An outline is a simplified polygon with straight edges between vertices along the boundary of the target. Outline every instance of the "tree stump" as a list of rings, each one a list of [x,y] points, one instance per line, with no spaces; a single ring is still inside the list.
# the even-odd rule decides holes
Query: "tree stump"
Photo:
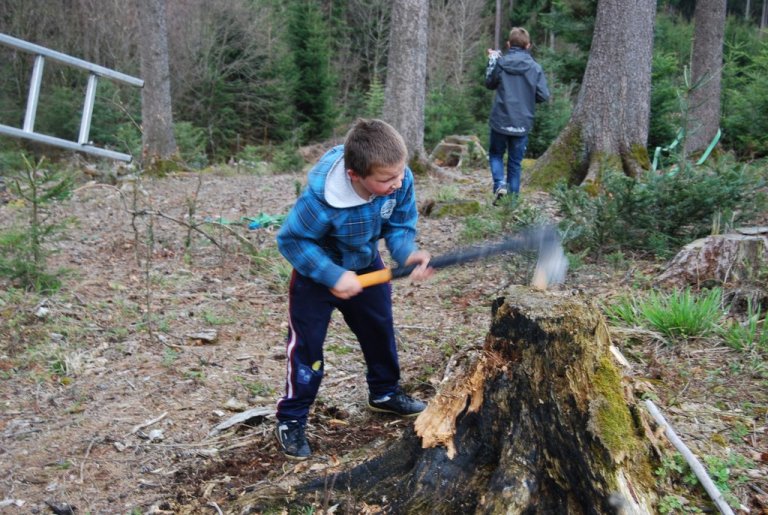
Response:
[[[647,425],[638,405],[626,399],[622,378],[613,361],[607,328],[599,310],[572,296],[515,287],[494,303],[492,325],[482,348],[476,348],[453,357],[436,396],[415,422],[415,428],[378,457],[345,472],[308,483],[298,489],[296,499],[306,499],[314,491],[330,505],[340,504],[340,512],[357,512],[365,507],[368,513],[460,513],[551,514],[654,513],[653,449],[645,436]]]
[[[700,285],[707,282],[723,283],[743,283],[756,281],[768,262],[768,227],[738,228],[735,233],[711,236],[693,241],[684,247],[674,258],[664,272],[659,275],[656,282],[663,285],[681,287],[689,285]]]
[[[480,141],[476,136],[466,136],[452,135],[445,138],[432,150],[429,159],[437,165],[441,167],[460,168],[464,165],[480,165],[484,166],[487,162],[487,154]]]

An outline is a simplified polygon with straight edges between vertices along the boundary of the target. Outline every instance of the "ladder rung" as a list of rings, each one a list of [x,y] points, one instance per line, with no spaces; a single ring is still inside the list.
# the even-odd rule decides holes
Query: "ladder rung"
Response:
[[[99,77],[103,77],[134,86],[143,87],[143,80],[79,59],[0,33],[0,43],[21,50],[36,54],[31,80],[23,126],[21,129],[0,124],[0,134],[21,138],[104,157],[131,162],[131,155],[96,147],[88,144],[97,86]],[[78,140],[77,142],[35,132],[34,128],[45,61],[45,57],[89,72],[89,78],[86,90]]]

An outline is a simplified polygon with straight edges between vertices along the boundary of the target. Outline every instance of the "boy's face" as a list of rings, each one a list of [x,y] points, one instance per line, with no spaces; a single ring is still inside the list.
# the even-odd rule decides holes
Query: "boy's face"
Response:
[[[347,170],[353,185],[358,194],[363,198],[367,198],[372,195],[381,196],[386,196],[392,194],[401,187],[404,176],[405,163],[404,161],[393,166],[374,166],[370,175],[362,177],[352,170]]]

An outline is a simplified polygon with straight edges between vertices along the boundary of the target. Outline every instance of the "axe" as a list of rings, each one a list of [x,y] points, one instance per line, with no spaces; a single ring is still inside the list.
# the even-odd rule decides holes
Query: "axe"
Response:
[[[500,242],[468,247],[449,253],[433,257],[429,262],[428,266],[437,269],[466,263],[505,253],[519,253],[536,251],[538,255],[537,263],[533,274],[532,285],[536,288],[544,290],[549,285],[563,282],[567,268],[568,262],[563,250],[558,232],[551,226],[541,226],[525,230],[519,234],[508,238]],[[417,265],[409,265],[392,268],[386,268],[372,272],[359,275],[358,279],[362,287],[385,283],[391,280],[408,276]]]

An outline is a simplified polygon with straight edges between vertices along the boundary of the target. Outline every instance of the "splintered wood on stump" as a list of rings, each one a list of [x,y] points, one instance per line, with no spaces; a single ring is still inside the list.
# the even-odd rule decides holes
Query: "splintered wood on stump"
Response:
[[[574,296],[515,287],[494,303],[492,324],[483,347],[462,354],[451,362],[436,396],[415,422],[415,428],[380,456],[336,476],[300,487],[301,496],[315,489],[333,504],[355,508],[362,502],[388,513],[501,513],[552,514],[653,513],[653,452],[645,436],[645,421],[638,405],[628,400],[622,378],[613,361],[607,327],[598,309]]]

